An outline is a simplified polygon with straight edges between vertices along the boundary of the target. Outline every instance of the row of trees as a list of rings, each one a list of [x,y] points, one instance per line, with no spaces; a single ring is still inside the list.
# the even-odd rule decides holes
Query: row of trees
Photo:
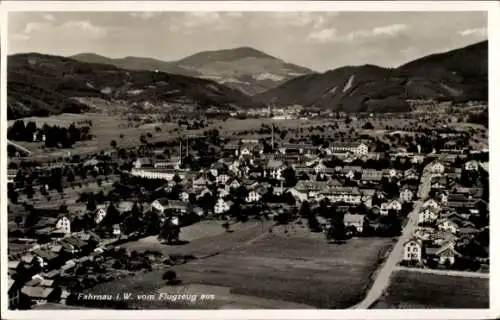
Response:
[[[38,128],[35,122],[31,121],[26,124],[21,120],[17,120],[7,131],[7,136],[9,140],[18,141],[26,141],[30,142],[37,141],[44,141],[46,147],[57,147],[68,148],[78,141],[88,140],[92,139],[92,135],[90,133],[90,126],[87,125],[78,127],[73,123],[67,128],[66,127],[52,126],[45,124],[42,127]]]

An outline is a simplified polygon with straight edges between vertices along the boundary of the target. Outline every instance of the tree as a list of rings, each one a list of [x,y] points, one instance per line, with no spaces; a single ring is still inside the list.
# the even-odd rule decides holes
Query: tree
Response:
[[[227,219],[223,222],[222,226],[225,230],[226,232],[230,232],[230,228],[231,226],[229,219]]]
[[[28,198],[31,199],[32,199],[35,193],[34,189],[33,189],[32,185],[28,185],[25,189],[25,192]]]
[[[163,275],[163,280],[166,280],[167,282],[167,284],[171,284],[177,279],[177,275],[175,271],[171,270],[167,270]]]
[[[86,209],[89,211],[93,212],[97,207],[95,197],[93,193],[91,193],[88,198],[87,203]]]
[[[294,168],[289,167],[284,170],[283,171],[284,187],[294,187],[297,183],[297,179]]]
[[[361,127],[364,129],[368,129],[373,130],[374,128],[374,127],[371,122],[367,122]]]
[[[117,147],[117,143],[116,140],[111,140],[110,145],[112,146],[110,147],[116,148]]]
[[[309,217],[312,213],[309,202],[308,201],[304,201],[301,206],[300,211],[300,216],[305,217]]]
[[[182,183],[182,181],[181,177],[177,174],[175,174],[173,178],[173,181],[177,184],[179,184],[181,181]]]
[[[23,221],[23,217],[19,215],[16,215],[14,219],[14,223],[15,222],[17,227],[19,228],[21,225]]]
[[[344,215],[340,213],[337,213],[333,215],[333,216],[330,220],[330,225],[327,231],[326,236],[329,241],[331,240],[340,241],[345,240],[346,238],[346,228],[344,222]]]
[[[179,226],[175,225],[169,220],[165,221],[159,233],[158,238],[160,239],[164,239],[166,240],[168,244],[170,244],[179,240],[180,230]]]

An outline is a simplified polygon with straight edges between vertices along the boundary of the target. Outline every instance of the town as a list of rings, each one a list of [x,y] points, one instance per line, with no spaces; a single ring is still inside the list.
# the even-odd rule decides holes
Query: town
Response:
[[[372,125],[385,116],[364,115],[333,117],[330,123],[313,127],[286,128],[281,124],[289,118],[311,116],[291,113],[286,118],[252,131],[224,136],[216,129],[206,129],[203,135],[184,135],[170,141],[150,142],[142,138],[139,146],[125,149],[112,142],[113,148],[98,154],[68,156],[54,164],[26,160],[31,157],[15,141],[11,145],[13,154],[9,167],[9,295],[11,308],[27,308],[51,305],[92,306],[112,304],[127,307],[121,302],[77,299],[81,291],[139,273],[164,270],[231,249],[232,243],[221,243],[218,249],[183,237],[183,230],[196,226],[212,230],[212,237],[244,233],[244,226],[259,222],[253,231],[260,236],[282,232],[288,237],[298,232],[321,235],[327,245],[340,247],[356,238],[393,238],[401,244],[395,268],[427,270],[434,272],[458,271],[473,272],[489,272],[488,149],[473,150],[464,138],[468,133],[451,128],[430,135],[418,134],[410,140],[403,130],[384,130],[385,136],[374,137],[366,132],[380,132]],[[46,128],[18,120],[9,131],[11,138],[33,136],[34,144],[47,144]],[[162,276],[170,284],[183,281],[182,274],[171,269]],[[84,122],[86,135],[92,132],[91,124]],[[326,131],[329,127],[345,127],[337,131]],[[353,132],[355,123],[365,129]],[[392,139],[395,150],[383,139]],[[71,133],[81,130],[72,125]],[[340,133],[343,142],[337,142]]]
[[[87,12],[59,3],[37,11],[28,6],[5,4],[8,29],[2,43],[6,71],[4,177],[5,279],[9,299],[5,319],[40,310],[114,311],[119,310],[293,310],[291,316],[307,318],[308,309],[339,310],[403,309],[447,312],[435,317],[449,316],[448,310],[485,311],[490,319],[494,308],[490,291],[490,163],[489,102],[492,47],[487,36],[493,5],[453,3],[449,10],[412,11],[397,2],[379,7],[336,10],[331,2],[321,11],[320,2],[294,9],[256,3],[250,7],[236,1],[218,13],[215,2],[204,10],[202,4],[163,5],[163,11],[137,11],[118,2],[100,12],[97,3]],[[434,317],[434,313],[421,312],[422,317]]]

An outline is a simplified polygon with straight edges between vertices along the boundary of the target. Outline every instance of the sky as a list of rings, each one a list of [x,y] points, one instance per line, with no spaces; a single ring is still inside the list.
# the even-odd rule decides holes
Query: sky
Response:
[[[404,63],[429,54],[458,48],[487,39],[487,12],[414,12],[401,12],[10,12],[8,16],[8,54],[31,52],[37,52],[65,56],[86,52],[90,52],[113,58],[119,58],[127,56],[149,57],[167,61],[176,60],[201,51],[249,46],[281,59],[322,72],[342,66],[372,64],[388,67],[396,67]]]

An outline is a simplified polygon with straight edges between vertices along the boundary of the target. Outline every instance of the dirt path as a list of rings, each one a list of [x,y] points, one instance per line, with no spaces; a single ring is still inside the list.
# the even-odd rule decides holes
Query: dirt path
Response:
[[[425,273],[432,274],[440,275],[455,276],[461,277],[482,278],[489,278],[489,273],[485,273],[465,271],[445,270],[431,269],[427,269],[413,268],[407,267],[397,266],[395,270],[399,271],[400,270],[405,271]]]
[[[401,235],[383,265],[379,269],[374,282],[363,300],[357,304],[351,307],[351,309],[367,309],[379,299],[389,284],[392,272],[396,269],[397,265],[401,258],[404,244],[406,241],[413,233],[418,224],[418,214],[423,203],[422,200],[426,198],[430,189],[430,175],[424,170],[419,191],[420,200],[415,202],[412,212],[408,215],[408,219],[407,223],[403,229]]]

